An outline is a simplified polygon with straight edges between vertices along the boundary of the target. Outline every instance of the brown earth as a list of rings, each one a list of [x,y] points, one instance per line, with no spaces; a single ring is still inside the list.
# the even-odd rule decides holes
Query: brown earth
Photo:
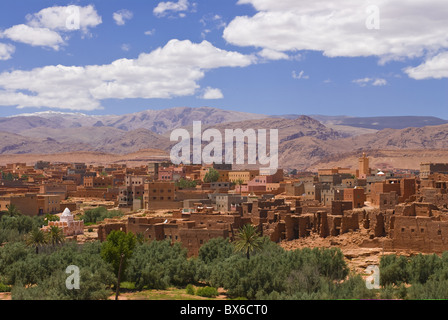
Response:
[[[148,149],[123,155],[98,152],[89,152],[85,151],[81,152],[71,152],[52,154],[16,154],[0,155],[0,165],[4,165],[10,163],[16,163],[18,162],[27,163],[27,165],[33,165],[38,161],[48,161],[53,163],[58,162],[68,163],[79,162],[83,162],[87,164],[97,165],[118,164],[124,164],[136,166],[145,165],[152,161],[164,161],[169,160],[169,155],[166,151],[155,149]]]
[[[448,154],[448,149],[409,149],[405,150],[365,150],[367,155],[369,158],[370,167],[375,170],[379,169],[384,170],[398,169],[419,170],[420,168],[420,163],[431,162],[438,162],[443,163],[447,162]],[[345,154],[335,155],[323,159],[315,163],[307,169],[312,170],[316,170],[320,168],[347,167],[352,168],[357,168],[358,164],[358,159],[360,156],[360,152],[350,152]]]

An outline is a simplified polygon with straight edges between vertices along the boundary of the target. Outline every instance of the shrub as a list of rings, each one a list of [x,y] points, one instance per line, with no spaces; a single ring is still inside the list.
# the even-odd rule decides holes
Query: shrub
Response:
[[[192,284],[188,284],[186,288],[186,293],[190,295],[195,295],[195,290],[193,285]]]
[[[11,287],[0,282],[0,292],[9,292],[11,291]]]
[[[187,250],[180,245],[179,241],[173,244],[167,239],[162,241],[157,241],[145,242],[137,246],[132,257],[129,260],[129,267],[127,270],[127,277],[128,281],[135,282],[136,288],[140,290],[144,287],[151,289],[165,289],[170,286],[185,286],[190,283],[194,283],[194,276],[196,272],[194,260],[187,258]]]
[[[104,207],[100,207],[93,209],[85,211],[85,212],[82,218],[83,219],[85,224],[93,224],[102,221],[107,218],[111,218],[120,217],[124,214],[121,211],[117,210],[113,210],[109,211]]]
[[[217,289],[213,287],[205,286],[207,287],[202,287],[197,289],[196,291],[196,295],[203,297],[214,298],[212,297],[217,297],[219,294]]]

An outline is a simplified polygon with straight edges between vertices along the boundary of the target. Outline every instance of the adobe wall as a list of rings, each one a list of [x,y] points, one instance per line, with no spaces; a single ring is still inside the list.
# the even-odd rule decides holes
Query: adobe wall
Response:
[[[399,203],[398,198],[398,194],[394,191],[393,191],[389,193],[381,193],[377,195],[378,202],[377,203],[379,206],[380,210],[393,209]]]
[[[171,210],[182,209],[183,207],[183,202],[181,201],[149,201],[148,206],[146,209],[154,210],[167,209],[173,209]]]
[[[107,189],[99,188],[94,188],[96,189],[91,188],[77,187],[79,188],[75,191],[69,191],[68,193],[68,197],[87,198],[92,198],[103,199],[104,195],[107,191]]]
[[[67,208],[72,212],[76,211],[78,208],[78,207],[77,203],[73,202],[61,202],[59,207],[59,211],[62,212]]]
[[[353,208],[353,202],[351,201],[346,201],[337,200],[333,201],[332,200],[331,210],[331,214],[336,215],[341,215],[347,210],[352,210]]]
[[[354,231],[359,229],[359,222],[358,213],[356,212],[348,212],[342,216],[341,220],[340,233],[342,234],[350,231]]]
[[[98,230],[98,239],[101,241],[105,241],[109,233],[115,230],[120,230],[126,232],[127,232],[127,224],[123,222],[117,222],[113,223],[107,223],[99,225]]]
[[[271,241],[275,242],[279,242],[284,239],[285,229],[285,223],[283,222],[277,222],[273,223],[267,223],[263,224],[263,235],[269,237]]]
[[[234,229],[238,229],[243,226],[244,222],[241,216],[235,215],[213,214],[211,215],[207,214],[191,213],[188,219],[191,221],[194,221],[197,226],[201,226],[213,228],[213,227],[218,228],[216,227],[225,228],[221,225],[231,225]]]
[[[408,249],[426,253],[441,253],[448,250],[448,221],[435,220],[435,218],[418,216],[413,217],[397,216],[395,219],[393,241],[393,248],[398,249]]]
[[[219,230],[201,229],[189,229],[183,228],[179,230],[180,240],[182,244],[188,251],[188,256],[197,256],[199,252],[199,248],[205,243],[211,239],[221,237],[225,239],[229,238],[229,231],[224,229]]]
[[[12,196],[10,199],[10,204],[15,205],[18,210],[24,215],[30,216],[34,216],[38,215],[39,211],[38,202],[38,198],[36,194],[27,194],[23,196]]]

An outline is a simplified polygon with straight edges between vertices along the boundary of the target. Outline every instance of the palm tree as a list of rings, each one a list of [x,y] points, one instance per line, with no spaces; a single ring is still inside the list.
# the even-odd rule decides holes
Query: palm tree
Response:
[[[54,247],[56,244],[60,244],[63,243],[65,239],[62,229],[56,226],[52,226],[50,227],[49,236],[49,241]]]
[[[39,246],[46,244],[48,241],[47,235],[40,229],[36,228],[28,234],[26,241],[27,245],[31,246],[35,246],[36,254],[38,254]]]
[[[244,182],[243,179],[240,178],[235,181],[235,183],[239,186],[240,196],[242,193],[242,191],[241,187]]]
[[[259,234],[256,230],[255,227],[249,224],[245,224],[239,231],[235,245],[235,249],[238,251],[245,252],[247,259],[250,259],[250,252],[261,249],[263,241],[262,236],[261,238]]]
[[[16,206],[14,204],[10,204],[8,207],[8,211],[7,212],[10,217],[14,217],[22,215],[21,214],[20,210],[18,210]]]

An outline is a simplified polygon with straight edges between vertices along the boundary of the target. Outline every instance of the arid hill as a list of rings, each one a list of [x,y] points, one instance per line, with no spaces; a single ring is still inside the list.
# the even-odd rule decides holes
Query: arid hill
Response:
[[[193,121],[202,121],[203,124],[215,124],[235,121],[236,118],[239,121],[255,119],[266,118],[266,115],[224,110],[207,107],[194,108],[182,107],[157,110],[145,110],[140,112],[122,115],[87,115],[79,113],[43,112],[21,115],[13,117],[0,118],[1,131],[17,133],[34,128],[56,128],[54,129],[85,127],[110,127],[119,129],[125,131],[131,131],[139,129],[146,129],[161,134],[179,127],[191,125]]]
[[[224,129],[266,129],[269,135],[269,129],[279,129],[279,165],[284,168],[310,169],[335,166],[356,166],[356,159],[365,150],[372,158],[372,163],[379,168],[403,168],[418,169],[420,161],[442,161],[448,154],[448,124],[400,129],[385,129],[377,131],[372,129],[363,134],[354,127],[356,133],[348,137],[347,131],[343,132],[335,130],[308,116],[275,117],[221,110],[213,108],[174,108],[163,110],[150,110],[122,116],[88,116],[80,114],[67,114],[50,112],[0,119],[2,125],[0,135],[0,154],[36,154],[43,155],[48,154],[90,152],[124,155],[150,149],[168,155],[171,148],[176,142],[170,142],[170,134],[173,129],[182,127],[191,130],[193,121],[201,121],[203,131],[209,128],[219,129],[224,138]]]
[[[30,153],[49,154],[53,153],[85,151],[102,152],[118,154],[126,154],[138,151],[144,149],[157,149],[168,150],[171,144],[169,139],[146,129],[139,129],[127,132],[119,129],[104,127],[82,127],[84,128],[52,129],[37,128],[25,131],[21,135],[3,132],[0,132],[0,154],[26,154]]]
[[[146,150],[141,150],[138,152],[120,155],[121,154],[116,154],[96,152],[81,151],[79,152],[69,152],[50,154],[42,154],[38,153],[32,154],[12,154],[0,155],[0,165],[5,165],[9,163],[23,162],[32,165],[39,161],[60,162],[67,163],[80,162],[88,164],[97,165],[121,164],[125,164],[134,166],[145,165],[152,161],[165,161],[169,159],[169,154],[165,151],[153,149],[148,149]]]

